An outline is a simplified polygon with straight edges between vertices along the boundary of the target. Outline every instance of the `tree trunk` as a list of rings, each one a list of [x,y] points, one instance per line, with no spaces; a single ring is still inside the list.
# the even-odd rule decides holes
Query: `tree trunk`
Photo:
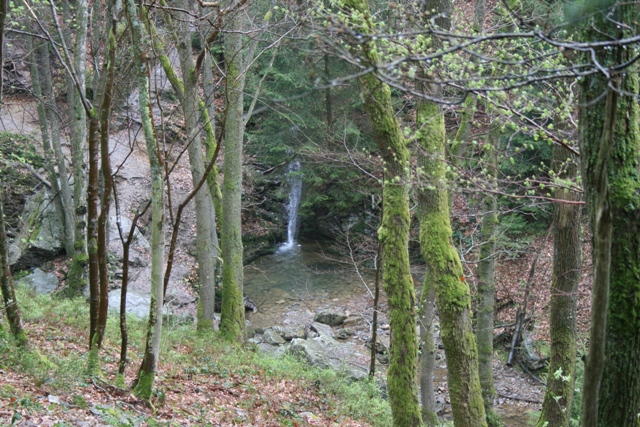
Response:
[[[440,326],[447,359],[447,367],[449,390],[456,427],[487,426],[478,371],[478,355],[470,317],[471,299],[469,288],[465,280],[460,260],[452,241],[452,231],[450,223],[448,195],[446,184],[446,167],[444,157],[445,131],[444,118],[437,105],[430,102],[424,102],[418,108],[416,121],[419,127],[419,141],[424,154],[420,162],[424,175],[420,181],[421,190],[419,194],[420,216],[420,240],[422,251],[426,261],[429,278],[435,288],[437,302],[440,314]]]
[[[140,111],[143,131],[146,143],[150,165],[152,190],[151,255],[151,294],[149,318],[145,351],[134,392],[139,397],[148,401],[151,397],[159,356],[162,327],[163,286],[164,260],[164,228],[165,216],[164,177],[164,161],[158,143],[152,118],[149,91],[149,66],[147,62],[147,56],[149,49],[146,49],[148,39],[144,37],[142,24],[138,18],[138,9],[135,0],[126,0],[124,4],[132,39],[134,62],[138,75],[138,84]]]
[[[54,204],[58,218],[63,227],[66,223],[64,202],[61,196],[61,191],[57,173],[55,168],[54,155],[51,139],[50,124],[48,120],[46,100],[41,83],[43,79],[42,75],[44,67],[50,67],[48,56],[47,46],[39,40],[30,39],[31,62],[30,71],[33,91],[36,98],[36,104],[40,129],[47,174],[53,193],[53,198]],[[47,61],[45,63],[43,55],[47,51],[46,57]]]
[[[7,316],[12,334],[18,346],[23,347],[28,347],[28,343],[27,338],[22,326],[20,310],[16,299],[14,283],[8,260],[7,241],[2,200],[0,199],[0,291],[1,289],[4,304],[3,311],[6,311]]]
[[[73,208],[73,203],[65,159],[61,147],[60,121],[59,116],[60,112],[56,104],[51,67],[51,62],[49,52],[48,43],[39,43],[37,49],[38,50],[39,62],[41,66],[39,74],[42,94],[45,105],[47,125],[49,130],[48,134],[53,156],[49,159],[57,165],[57,180],[60,192],[57,197],[61,197],[62,205],[61,219],[63,219],[64,233],[64,245],[67,256],[73,256],[75,251],[74,246],[74,232],[75,224]]]
[[[87,220],[87,159],[87,118],[80,94],[76,93],[76,89],[73,79],[69,78],[67,85],[68,96],[71,114],[70,127],[72,143],[72,155],[74,178],[75,240],[73,258],[69,266],[66,292],[67,296],[81,296],[87,284],[86,272],[88,259],[86,234]],[[88,10],[88,0],[77,0],[76,7],[76,22],[74,28],[75,37],[74,54],[74,68],[80,87],[84,90],[86,83],[86,53]]]
[[[577,296],[581,265],[580,214],[580,204],[564,204],[560,202],[555,205],[553,218],[554,234],[554,262],[551,289],[550,316],[550,361],[548,370],[547,387],[539,420],[536,425],[540,427],[569,427],[575,380],[576,340],[576,320]],[[554,145],[553,150],[554,170],[559,178],[573,181],[577,176],[577,167],[571,153],[565,148],[559,145]],[[577,201],[581,196],[573,190],[561,188],[555,191],[555,198],[560,200]]]
[[[115,32],[117,21],[113,17],[108,39],[105,64],[103,68],[104,80],[103,90],[100,99],[100,154],[103,189],[101,197],[100,213],[98,217],[97,242],[97,250],[100,285],[100,292],[97,331],[97,347],[101,348],[107,322],[109,281],[107,260],[108,244],[107,230],[113,186],[109,147],[109,126],[115,77],[116,55],[116,47]]]
[[[199,301],[197,327],[199,331],[214,330],[215,287],[219,255],[217,233],[215,227],[215,213],[212,199],[208,186],[202,186],[195,196],[196,214],[196,246],[198,266],[199,290]],[[181,99],[184,114],[187,137],[188,151],[193,187],[197,185],[204,176],[205,169],[203,152],[198,124],[200,115],[198,103],[197,80],[191,46],[190,18],[185,14],[179,22],[177,34],[179,41],[177,48],[179,53],[184,85],[184,91]],[[189,2],[183,1],[181,8],[189,10]]]
[[[391,332],[388,377],[388,388],[394,426],[399,427],[422,426],[422,420],[417,388],[417,353],[416,302],[414,286],[409,268],[408,243],[410,220],[408,189],[410,185],[409,166],[409,153],[392,106],[390,88],[371,73],[357,78],[364,101],[365,111],[372,125],[374,139],[380,151],[385,164],[383,188],[383,216],[378,235],[382,249],[382,283],[388,297],[390,328]],[[372,34],[373,26],[367,0],[348,0],[343,4],[358,15],[352,24],[359,31]],[[358,46],[365,63],[373,65],[380,63],[375,43],[369,40]]]
[[[244,85],[242,35],[244,10],[240,9],[227,23],[226,28],[228,32],[224,35],[224,51],[226,67],[226,113],[223,192],[222,248],[223,268],[222,308],[220,330],[226,338],[233,342],[244,342],[245,322],[243,298],[243,248],[241,232],[242,161],[244,128],[243,121],[243,95]]]
[[[426,262],[425,291],[433,286],[440,315],[440,330],[445,348],[450,399],[456,427],[487,426],[478,369],[478,355],[471,322],[471,300],[470,291],[465,279],[458,253],[453,244],[450,218],[445,155],[446,135],[444,117],[437,104],[427,101],[419,101],[416,112],[417,138],[421,149],[418,159],[420,174],[418,178],[418,197],[421,249]],[[447,0],[429,0],[424,7],[436,15],[435,25],[447,31],[450,27],[451,2]],[[425,87],[421,89],[437,95],[439,88]],[[474,104],[468,110],[472,116],[474,109]]]
[[[640,249],[638,242],[640,231],[640,180],[638,174],[638,159],[640,147],[640,136],[638,128],[638,87],[637,64],[618,72],[611,67],[627,63],[638,52],[624,46],[595,48],[593,53],[602,67],[607,67],[613,75],[609,78],[600,73],[583,78],[579,113],[582,174],[593,235],[594,282],[590,347],[585,372],[582,425],[587,426],[637,426],[640,406]],[[590,25],[584,32],[585,40],[618,40],[634,34],[633,28],[617,22],[637,23],[639,16],[637,5],[611,0],[602,3],[586,2],[584,13],[590,16]]]
[[[476,334],[478,351],[479,369],[479,375],[487,422],[491,426],[498,426],[499,423],[493,410],[493,403],[496,396],[493,374],[493,342],[494,320],[496,241],[496,228],[498,221],[496,195],[488,193],[483,195],[483,209],[481,231],[480,257],[477,269],[479,280],[477,292],[477,330]],[[487,143],[484,148],[485,172],[488,190],[497,189],[498,157],[498,146],[501,133],[499,123],[493,123],[490,127]]]
[[[434,337],[435,330],[433,325],[435,317],[435,290],[427,272],[423,286],[420,317],[420,340],[422,347],[420,358],[420,374],[419,379],[423,421],[427,427],[435,427],[440,425],[437,415],[437,411],[435,400],[433,377],[435,369],[435,363],[436,349]]]

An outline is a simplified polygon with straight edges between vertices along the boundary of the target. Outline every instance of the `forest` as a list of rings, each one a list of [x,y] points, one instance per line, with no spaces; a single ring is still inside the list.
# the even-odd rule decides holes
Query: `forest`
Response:
[[[174,0],[0,0],[0,426],[433,426],[640,427],[640,3],[636,0],[431,0],[387,2],[375,0]]]

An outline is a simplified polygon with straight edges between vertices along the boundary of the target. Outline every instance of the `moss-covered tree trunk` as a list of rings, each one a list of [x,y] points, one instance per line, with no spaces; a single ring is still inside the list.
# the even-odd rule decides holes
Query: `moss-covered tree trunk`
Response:
[[[14,283],[8,260],[7,239],[4,218],[3,204],[0,197],[0,288],[2,295],[4,305],[1,311],[5,311],[9,322],[10,329],[18,346],[25,347],[28,345],[27,338],[22,326],[20,310],[16,299]]]
[[[2,311],[6,312],[11,331],[18,346],[24,347],[28,346],[27,338],[22,326],[20,310],[16,299],[14,283],[8,260],[7,239],[2,198],[0,193],[0,291],[2,295],[4,306]],[[7,0],[0,0],[0,64],[3,64],[4,52],[4,33],[7,11]],[[0,69],[0,109],[2,108],[3,96],[3,86],[4,78],[2,66]]]
[[[549,374],[547,380],[547,387],[539,420],[536,425],[540,427],[565,427],[569,425],[575,380],[576,346],[576,321],[577,295],[581,265],[580,216],[580,205],[560,202],[554,206],[553,226],[554,230],[554,261],[551,288],[550,317],[550,351]],[[554,169],[558,177],[573,182],[577,176],[577,166],[572,154],[565,148],[556,144],[553,148]],[[578,201],[581,195],[567,187],[555,190],[555,198],[572,202]]]
[[[600,67],[607,67],[610,78],[600,72],[586,77],[581,81],[580,118],[580,138],[582,174],[593,235],[594,283],[590,348],[585,371],[582,425],[587,426],[637,426],[640,409],[640,243],[640,177],[638,171],[638,160],[640,149],[637,64],[622,71],[613,69],[616,65],[628,63],[638,50],[624,45],[593,49]],[[636,4],[613,0],[598,2],[585,0],[584,15],[590,17],[583,35],[586,41],[617,40],[637,34],[640,11]],[[586,55],[585,60],[591,60],[592,55]]]
[[[151,243],[151,291],[150,308],[145,351],[134,392],[139,397],[148,401],[151,397],[159,356],[162,327],[163,287],[164,277],[164,246],[165,238],[164,233],[165,211],[164,182],[164,160],[156,136],[152,115],[149,92],[149,88],[148,39],[144,35],[143,24],[138,17],[138,9],[135,0],[125,0],[124,5],[131,34],[135,67],[137,71],[140,111],[143,131],[150,163],[152,200]]]
[[[113,19],[109,33],[105,58],[105,63],[103,67],[104,83],[100,101],[99,119],[100,127],[100,136],[99,140],[102,181],[103,188],[101,196],[101,204],[97,224],[97,246],[98,264],[100,285],[99,286],[100,294],[98,308],[97,339],[97,346],[101,348],[105,332],[107,319],[109,280],[107,257],[108,247],[107,231],[113,187],[112,172],[110,159],[109,134],[109,127],[114,88],[116,60],[116,48],[115,29],[118,21]],[[111,4],[108,9],[111,10]]]
[[[243,298],[243,248],[241,230],[242,165],[244,127],[243,120],[243,95],[245,76],[243,65],[242,33],[245,10],[241,9],[228,19],[224,39],[224,52],[226,68],[226,109],[225,132],[224,173],[222,197],[223,203],[223,215],[221,231],[223,266],[222,308],[220,329],[224,337],[234,342],[243,342],[245,337],[245,320]]]
[[[478,371],[478,354],[470,317],[471,299],[469,287],[465,280],[460,259],[452,240],[444,153],[445,143],[445,129],[444,118],[438,106],[430,102],[425,102],[418,106],[416,122],[418,126],[420,146],[424,152],[420,164],[421,169],[419,201],[420,205],[420,240],[422,251],[426,261],[429,279],[435,288],[437,302],[440,315],[440,328],[447,358],[447,367],[449,391],[455,423],[457,427],[487,426]]]
[[[409,268],[408,243],[410,220],[408,191],[410,186],[409,153],[392,105],[390,88],[371,72],[358,79],[366,113],[372,126],[374,139],[380,151],[384,164],[383,201],[383,218],[378,233],[381,246],[382,282],[388,298],[390,329],[391,333],[388,375],[388,390],[394,426],[399,427],[422,426],[422,420],[417,389],[417,370],[418,354],[417,350],[416,303],[414,285]],[[373,33],[373,25],[367,0],[347,0],[343,4],[354,12],[352,24],[354,30],[366,34]],[[375,42],[368,40],[357,47],[364,62],[371,65],[377,64],[379,60]]]

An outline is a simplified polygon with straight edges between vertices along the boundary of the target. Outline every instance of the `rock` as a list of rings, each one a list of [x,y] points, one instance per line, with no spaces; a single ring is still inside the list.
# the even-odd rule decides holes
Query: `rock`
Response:
[[[325,324],[331,326],[338,326],[342,325],[347,318],[347,316],[342,313],[330,311],[322,311],[317,313],[313,321]]]
[[[286,302],[286,300],[282,299],[277,301],[276,300],[276,304],[285,304]]]
[[[149,316],[150,297],[130,291],[127,294],[127,299],[126,312],[139,318],[145,318]],[[109,292],[109,298],[108,296],[109,306],[109,310],[115,313],[119,313],[120,309],[120,289]]]
[[[363,318],[359,316],[349,316],[342,324],[343,327],[348,328],[353,328],[357,326],[362,325],[364,322]]]
[[[344,373],[350,378],[357,380],[365,378],[368,374],[365,370],[343,364],[347,357],[357,352],[357,349],[353,345],[339,343],[329,336],[321,335],[320,337],[305,340],[297,338],[293,340],[287,352],[296,356],[302,359],[313,366],[332,369]]]
[[[327,336],[333,338],[334,336],[333,330],[328,325],[316,322],[313,322],[310,327],[311,330],[315,332],[320,336]]]
[[[522,340],[520,348],[520,354],[522,358],[522,362],[526,368],[532,371],[539,370],[545,366],[548,358],[541,358],[538,354],[534,346],[533,340],[528,332],[529,331],[522,331]]]
[[[300,326],[274,326],[272,329],[280,334],[281,337],[287,341],[290,341],[296,338],[306,338],[307,335],[304,327]]]
[[[286,341],[282,338],[280,334],[272,329],[269,329],[264,332],[262,339],[265,343],[273,345],[281,345],[285,343]]]
[[[244,296],[243,301],[245,309],[246,310],[250,310],[255,313],[256,312],[258,311],[257,306],[254,301],[253,301],[246,296]]]
[[[31,274],[19,280],[19,282],[32,289],[38,294],[48,294],[54,292],[59,285],[59,282],[57,277],[51,273],[46,273],[40,269],[36,267]]]
[[[349,337],[353,335],[353,331],[351,329],[347,328],[343,328],[337,331],[336,337],[339,339],[345,340],[349,338]]]
[[[382,353],[377,353],[376,356],[377,361],[381,364],[386,365],[390,364],[389,363],[389,357],[388,353],[380,354]]]
[[[108,224],[108,234],[110,242],[114,242],[121,247],[121,243],[118,229],[116,216],[110,216]],[[150,250],[150,245],[148,241],[140,232],[138,225],[134,230],[134,236],[132,241],[132,245],[137,245],[146,250]],[[132,222],[131,220],[121,215],[120,219],[120,223],[124,237],[126,238],[131,228]]]
[[[286,353],[288,348],[288,345],[281,346],[277,346],[269,344],[263,342],[263,343],[258,344],[258,349],[262,352],[266,353],[274,357],[278,357]]]
[[[261,343],[262,343],[262,338],[260,335],[256,335],[252,338],[250,338],[246,341],[249,343],[257,345]]]
[[[384,354],[388,352],[387,351],[388,347],[384,345],[385,344],[379,341],[376,341],[376,353],[380,354]],[[371,349],[371,341],[369,341],[366,343],[366,347],[370,349]]]
[[[53,202],[49,193],[44,191],[34,194],[27,202],[22,213],[23,225],[17,237],[8,246],[9,263],[14,271],[18,271],[39,266],[63,252],[64,248],[62,243],[63,227],[58,218]]]

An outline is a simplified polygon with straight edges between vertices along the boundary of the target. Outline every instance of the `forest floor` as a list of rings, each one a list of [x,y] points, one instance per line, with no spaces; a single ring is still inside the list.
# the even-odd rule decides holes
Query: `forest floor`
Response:
[[[150,405],[136,398],[127,386],[115,387],[119,353],[117,316],[110,316],[106,340],[101,354],[102,376],[98,379],[90,379],[86,374],[87,332],[85,327],[89,313],[83,300],[60,300],[45,296],[35,296],[22,289],[19,294],[31,351],[16,349],[4,333],[0,333],[0,426],[229,426],[233,425],[256,426],[365,426],[384,425],[389,419],[389,405],[381,398],[378,386],[368,382],[349,383],[333,372],[316,370],[288,357],[274,359],[258,353],[251,347],[235,348],[209,336],[197,336],[191,325],[166,325],[156,385],[157,391]],[[131,361],[135,361],[143,350],[145,324],[132,318],[129,325]],[[136,377],[136,361],[127,367],[124,384],[130,385]]]

